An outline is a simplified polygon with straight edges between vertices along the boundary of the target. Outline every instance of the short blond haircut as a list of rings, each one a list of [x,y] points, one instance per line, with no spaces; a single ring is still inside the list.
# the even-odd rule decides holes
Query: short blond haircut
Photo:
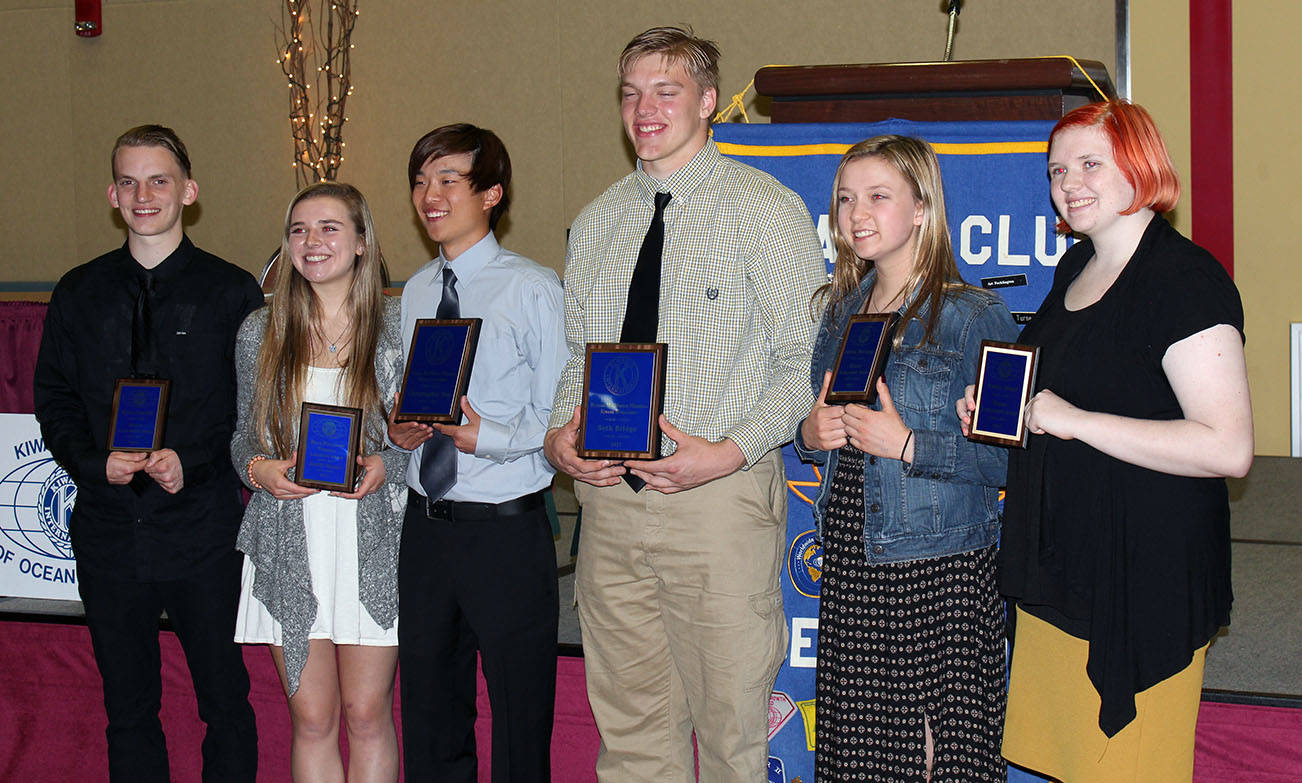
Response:
[[[637,36],[628,43],[620,57],[618,68],[621,81],[637,61],[648,55],[661,55],[670,63],[681,64],[700,88],[702,94],[712,89],[717,96],[719,79],[718,64],[720,53],[715,42],[696,37],[690,27],[684,28],[668,26],[651,28]]]

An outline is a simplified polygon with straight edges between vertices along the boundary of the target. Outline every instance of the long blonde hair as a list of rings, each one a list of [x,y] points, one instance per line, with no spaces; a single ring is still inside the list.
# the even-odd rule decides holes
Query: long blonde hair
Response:
[[[345,305],[350,313],[352,332],[350,355],[341,365],[343,372],[343,404],[383,415],[375,372],[376,348],[383,321],[382,254],[369,207],[357,188],[344,183],[322,182],[305,187],[291,201],[287,209],[280,256],[281,272],[277,277],[256,366],[256,382],[252,413],[260,449],[283,460],[295,449],[297,425],[310,361],[313,331],[323,315],[319,299],[306,279],[290,263],[289,227],[293,210],[300,202],[315,198],[335,198],[343,204],[366,248],[354,262],[352,282]],[[363,451],[377,451],[382,445],[382,432],[367,430]]]
[[[926,302],[930,305],[922,343],[932,342],[945,293],[954,288],[968,286],[961,279],[955,262],[947,223],[942,181],[938,161],[930,145],[921,139],[896,135],[882,135],[865,140],[848,149],[839,163],[833,183],[830,210],[830,234],[836,250],[836,258],[831,280],[815,293],[815,302],[826,298],[828,309],[838,307],[846,297],[858,290],[863,278],[873,267],[872,261],[859,258],[848,240],[839,229],[839,201],[837,197],[843,172],[850,162],[875,156],[889,163],[910,185],[914,199],[923,205],[923,217],[915,246],[910,272],[904,287],[907,304],[902,319],[902,324],[917,316]],[[900,347],[905,329],[899,329],[895,337],[895,346]]]

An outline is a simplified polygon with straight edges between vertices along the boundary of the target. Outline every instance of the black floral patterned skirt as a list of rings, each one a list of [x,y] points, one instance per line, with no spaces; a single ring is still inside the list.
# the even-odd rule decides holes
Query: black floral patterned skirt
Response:
[[[899,563],[869,564],[864,553],[864,454],[850,445],[840,450],[824,524],[823,559],[818,647],[816,780],[822,783],[837,781],[922,781],[926,773],[924,723],[930,726],[934,747],[931,781],[1004,781],[1007,767],[1000,754],[1005,698],[1003,605],[996,588],[994,547],[959,554]]]

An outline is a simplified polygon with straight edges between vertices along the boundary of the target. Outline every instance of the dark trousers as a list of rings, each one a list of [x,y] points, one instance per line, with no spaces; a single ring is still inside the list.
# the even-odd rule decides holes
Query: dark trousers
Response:
[[[492,777],[493,783],[546,781],[550,780],[550,746],[555,700],[558,606],[554,542],[545,508],[481,519],[428,518],[423,498],[411,493],[404,521],[399,564],[399,650],[405,775],[408,783],[474,783],[477,775],[474,726],[476,711],[475,653],[479,652],[492,710]]]
[[[205,570],[179,580],[146,582],[117,579],[103,574],[79,573],[78,584],[95,657],[104,684],[110,780],[134,783],[169,782],[167,751],[159,715],[161,704],[160,650],[158,641],[160,613],[165,610],[184,651],[196,693],[198,711],[207,728],[202,747],[203,781],[255,781],[257,762],[257,741],[254,713],[248,700],[249,680],[240,648],[233,641],[242,559],[235,550]]]

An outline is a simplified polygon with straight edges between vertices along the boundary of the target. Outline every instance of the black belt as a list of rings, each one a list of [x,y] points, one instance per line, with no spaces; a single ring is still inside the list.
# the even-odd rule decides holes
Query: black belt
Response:
[[[422,509],[426,518],[453,521],[481,521],[522,514],[542,508],[545,504],[542,490],[500,503],[457,501],[443,499],[432,502],[409,487],[409,503]]]

